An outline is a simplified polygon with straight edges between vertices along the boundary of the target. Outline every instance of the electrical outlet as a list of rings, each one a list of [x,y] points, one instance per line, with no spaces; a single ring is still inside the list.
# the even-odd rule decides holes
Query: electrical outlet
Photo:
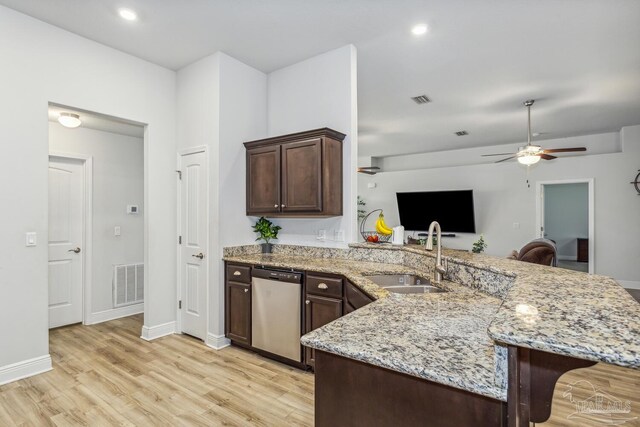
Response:
[[[115,226],[114,229],[114,236],[120,236],[121,234],[121,227],[119,226]]]
[[[513,225],[513,229],[519,229],[520,227],[520,223],[518,222],[514,222]]]
[[[341,242],[345,241],[344,240],[344,230],[334,230],[334,241]]]
[[[317,231],[317,240],[326,240],[326,230],[322,229]]]
[[[367,186],[369,189],[373,189],[377,187],[377,183],[373,182],[369,182],[367,185]]]

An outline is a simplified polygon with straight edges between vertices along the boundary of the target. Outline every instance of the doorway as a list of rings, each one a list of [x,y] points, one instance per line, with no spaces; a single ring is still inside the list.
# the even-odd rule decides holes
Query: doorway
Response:
[[[195,337],[205,341],[207,328],[207,314],[209,263],[207,256],[209,252],[208,221],[208,164],[206,147],[199,147],[182,151],[178,154],[178,228],[179,232],[178,245],[178,295],[179,299],[177,316],[178,322],[178,331]]]
[[[49,104],[49,158],[48,267],[49,327],[54,328],[81,322],[86,325],[98,323],[140,313],[144,311],[144,209],[144,125],[91,112],[54,104]],[[64,126],[65,120],[58,120],[62,113],[71,114],[79,120],[74,126]]]
[[[595,245],[594,236],[593,179],[573,180],[542,182],[538,182],[538,224],[539,236],[553,241],[556,245],[558,267],[593,274],[595,270],[594,259],[594,251]]]

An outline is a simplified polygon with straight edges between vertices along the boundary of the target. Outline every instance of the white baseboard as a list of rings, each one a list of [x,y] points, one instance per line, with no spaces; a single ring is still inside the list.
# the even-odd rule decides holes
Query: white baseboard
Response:
[[[144,303],[130,305],[102,311],[90,314],[87,320],[86,325],[91,325],[100,323],[120,318],[142,313],[144,312]]]
[[[623,287],[629,289],[636,289],[640,290],[640,281],[633,281],[619,280],[615,280]]]
[[[47,355],[30,359],[1,367],[0,368],[0,385],[2,385],[15,381],[29,377],[52,370],[52,363],[50,355],[48,353]]]
[[[220,350],[230,345],[230,340],[223,335],[216,335],[209,333],[207,333],[205,344],[213,349]]]
[[[149,341],[165,336],[170,335],[175,333],[176,329],[176,321],[172,321],[166,323],[154,326],[149,327],[145,325],[142,330],[141,338],[145,340]]]

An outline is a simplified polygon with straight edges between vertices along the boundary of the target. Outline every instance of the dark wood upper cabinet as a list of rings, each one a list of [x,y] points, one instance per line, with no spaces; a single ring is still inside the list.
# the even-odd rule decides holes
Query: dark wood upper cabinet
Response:
[[[281,165],[281,149],[280,145],[271,145],[273,146],[259,147],[251,150],[247,150],[247,186],[246,199],[247,213],[263,215],[280,212],[281,201],[280,197]]]
[[[247,151],[247,180],[246,209],[247,215],[278,217],[326,217],[342,215],[342,188],[343,184],[342,161],[342,144],[345,134],[326,128],[314,130],[244,143]]]

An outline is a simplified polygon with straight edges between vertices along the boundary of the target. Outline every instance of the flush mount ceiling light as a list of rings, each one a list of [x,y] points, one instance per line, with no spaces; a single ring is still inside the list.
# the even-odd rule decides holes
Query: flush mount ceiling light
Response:
[[[58,121],[60,124],[68,128],[77,128],[82,123],[78,114],[66,112],[59,113]]]
[[[120,17],[128,21],[137,21],[138,17],[136,13],[132,10],[123,8],[118,10],[118,13]]]
[[[424,35],[428,30],[428,28],[426,24],[419,24],[412,27],[411,32],[416,36]]]

